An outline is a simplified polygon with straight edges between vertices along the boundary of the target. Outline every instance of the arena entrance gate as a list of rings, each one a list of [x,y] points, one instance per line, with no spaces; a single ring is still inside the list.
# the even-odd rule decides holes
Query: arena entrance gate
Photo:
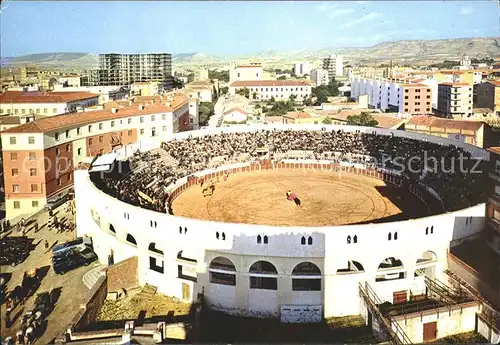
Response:
[[[322,322],[322,305],[299,305],[301,306],[293,305],[281,305],[280,320],[283,323],[317,323]]]

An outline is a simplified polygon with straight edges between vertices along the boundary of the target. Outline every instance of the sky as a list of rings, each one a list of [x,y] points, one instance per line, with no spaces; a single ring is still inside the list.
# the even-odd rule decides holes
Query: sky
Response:
[[[439,39],[469,37],[500,37],[499,0],[445,1],[349,1],[345,2],[303,1],[288,2],[276,1],[209,1],[205,2],[189,1],[90,1],[26,1],[8,0],[2,2],[0,15],[1,41],[0,51],[1,57],[8,57],[47,52],[128,53],[167,52],[175,54],[199,52],[216,55],[238,55],[268,50],[279,51],[294,51],[332,47],[357,47],[370,46],[386,41],[420,39]]]

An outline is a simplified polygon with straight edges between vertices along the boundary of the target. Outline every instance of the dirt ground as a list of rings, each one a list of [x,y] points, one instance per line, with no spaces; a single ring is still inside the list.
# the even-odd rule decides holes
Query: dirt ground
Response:
[[[127,291],[127,296],[118,300],[106,300],[100,310],[96,321],[112,321],[137,318],[142,311],[146,313],[142,316],[147,319],[159,316],[164,316],[175,317],[189,315],[191,305],[156,292],[151,298],[141,294],[142,288]]]
[[[229,222],[283,226],[316,226],[341,225],[375,221],[383,219],[392,220],[396,217],[403,219],[419,216],[418,214],[407,214],[407,211],[421,209],[415,204],[422,204],[418,199],[409,194],[402,194],[399,190],[386,186],[382,180],[343,172],[333,172],[308,170],[280,169],[257,172],[247,172],[229,176],[227,181],[220,180],[216,185],[214,195],[203,196],[203,190],[208,184],[194,186],[185,191],[174,200],[172,207],[175,215],[191,218]],[[288,190],[296,194],[301,201],[302,208],[297,207],[294,202],[286,199],[286,194]]]

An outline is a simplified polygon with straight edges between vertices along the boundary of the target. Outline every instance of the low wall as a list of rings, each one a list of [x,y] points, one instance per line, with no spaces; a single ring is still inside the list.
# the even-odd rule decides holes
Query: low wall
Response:
[[[94,286],[89,293],[90,298],[86,303],[80,306],[84,311],[84,312],[80,319],[75,324],[74,329],[76,330],[84,328],[95,321],[99,311],[107,297],[108,289],[107,277],[103,276],[98,279],[98,280]]]
[[[479,291],[482,296],[491,303],[494,307],[499,308],[500,306],[500,302],[498,299],[498,292],[490,283],[489,278],[482,275],[474,269],[452,254],[448,252],[447,261],[448,267],[451,271],[470,285],[478,291]],[[491,277],[491,279],[495,279],[495,277]]]
[[[138,273],[138,260],[137,256],[134,256],[108,267],[106,271],[107,277],[107,290],[110,292],[116,292],[121,289],[125,289],[125,290],[139,286]]]
[[[477,326],[477,330],[476,328],[477,333],[481,334],[485,339],[492,344],[500,344],[500,329],[498,329],[491,324],[491,322],[488,322],[481,317],[481,315],[478,315]]]

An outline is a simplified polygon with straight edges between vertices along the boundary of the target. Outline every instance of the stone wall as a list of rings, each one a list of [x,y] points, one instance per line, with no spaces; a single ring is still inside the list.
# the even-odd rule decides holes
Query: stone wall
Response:
[[[138,277],[138,260],[137,256],[134,256],[108,267],[107,272],[107,290],[110,292],[116,292],[121,289],[125,289],[125,290],[139,286]]]
[[[75,323],[74,330],[76,330],[84,328],[95,321],[98,314],[103,304],[106,299],[108,291],[108,280],[106,276],[101,276],[98,280],[94,286],[89,293],[89,297],[88,301],[80,306],[84,312],[81,316],[79,320]]]

